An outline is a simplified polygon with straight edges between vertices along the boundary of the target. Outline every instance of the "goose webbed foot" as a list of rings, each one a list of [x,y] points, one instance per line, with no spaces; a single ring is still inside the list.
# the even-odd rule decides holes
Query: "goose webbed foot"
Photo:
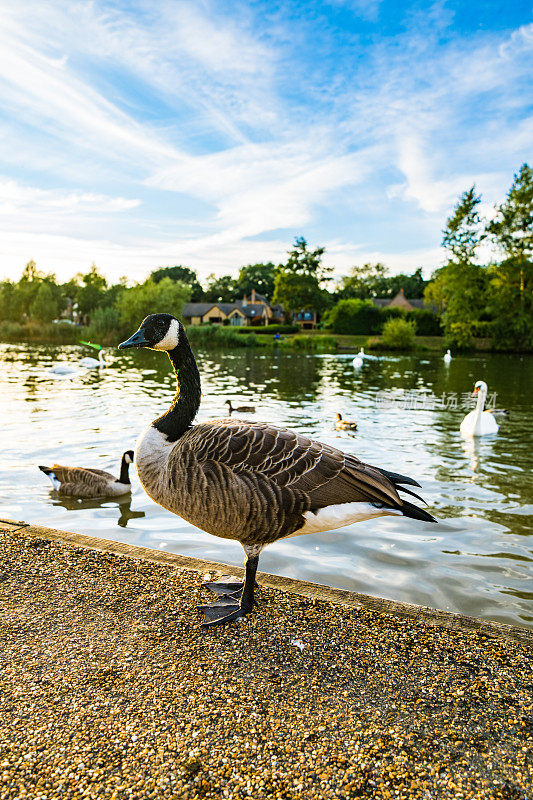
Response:
[[[220,597],[234,597],[237,601],[241,596],[244,584],[232,575],[224,575],[214,582],[207,582],[203,584],[204,588],[208,589],[216,595]]]
[[[234,621],[243,617],[252,611],[257,602],[254,596],[254,591],[256,584],[255,579],[259,558],[258,554],[247,557],[245,580],[244,585],[232,576],[222,576],[218,581],[203,584],[220,597],[218,600],[210,604],[201,605],[197,607],[204,615],[203,628]]]
[[[236,621],[252,611],[257,602],[254,598],[251,602],[244,602],[232,597],[228,596],[212,603],[196,607],[204,614],[204,621],[200,627],[210,627],[228,622]]]

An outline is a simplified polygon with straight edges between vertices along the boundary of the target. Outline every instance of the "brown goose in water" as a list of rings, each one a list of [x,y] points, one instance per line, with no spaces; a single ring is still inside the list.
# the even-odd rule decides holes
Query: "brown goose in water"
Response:
[[[435,521],[429,513],[400,497],[397,490],[416,496],[401,484],[419,486],[413,479],[362,463],[356,457],[292,431],[269,424],[227,418],[193,425],[201,399],[200,376],[183,325],[169,314],[155,314],[147,317],[128,340],[119,345],[120,349],[140,347],[167,351],[176,375],[177,393],[167,412],[150,424],[138,440],[135,452],[135,466],[142,485],[154,501],[208,533],[241,542],[246,555],[245,584],[207,585],[218,594],[225,593],[218,602],[202,607],[207,625],[234,620],[250,612],[254,606],[255,577],[261,549],[283,537],[330,530],[355,522],[387,515],[402,515],[420,520]]]
[[[234,412],[241,413],[255,413],[255,406],[246,406],[232,407],[232,401],[229,399],[224,402],[228,407],[228,412],[230,415]]]
[[[59,494],[84,498],[91,498],[118,496],[131,492],[131,485],[129,477],[129,465],[133,463],[134,454],[132,450],[128,450],[122,455],[120,475],[118,479],[108,472],[92,468],[68,467],[55,464],[51,467],[39,466],[40,470],[49,477],[54,488]]]
[[[336,416],[335,428],[338,430],[357,430],[357,424],[356,422],[343,419],[340,413],[337,413]]]

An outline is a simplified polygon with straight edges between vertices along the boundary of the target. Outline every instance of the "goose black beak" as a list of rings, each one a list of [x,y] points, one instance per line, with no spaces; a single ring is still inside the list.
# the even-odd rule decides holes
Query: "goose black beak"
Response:
[[[139,329],[127,340],[119,344],[118,348],[121,349],[128,349],[128,348],[148,346],[150,344],[146,338],[143,331]]]

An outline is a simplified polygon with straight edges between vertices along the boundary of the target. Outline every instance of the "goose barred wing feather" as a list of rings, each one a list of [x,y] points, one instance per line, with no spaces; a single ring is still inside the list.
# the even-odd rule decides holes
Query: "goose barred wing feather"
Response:
[[[70,467],[53,464],[52,470],[60,482],[70,482],[85,481],[91,484],[95,478],[102,478],[106,480],[114,481],[115,477],[111,474],[105,471],[91,468],[74,467]]]
[[[91,468],[69,467],[54,464],[52,470],[56,477],[61,482],[61,494],[83,497],[91,497],[108,494],[110,484],[115,482],[115,477],[108,472]]]
[[[193,448],[198,463],[215,462],[230,468],[233,474],[252,473],[273,484],[306,495],[309,501],[309,508],[315,509],[335,504],[360,501],[373,502],[399,507],[402,503],[392,482],[376,469],[361,462],[354,456],[347,455],[333,447],[289,430],[263,423],[227,419],[194,426],[181,440],[180,448]]]

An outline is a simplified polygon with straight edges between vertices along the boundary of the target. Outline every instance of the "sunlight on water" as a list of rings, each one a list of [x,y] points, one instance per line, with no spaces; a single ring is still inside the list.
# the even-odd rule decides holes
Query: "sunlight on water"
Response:
[[[197,354],[204,390],[199,420],[226,416],[225,400],[257,406],[257,414],[249,417],[290,427],[357,455],[364,461],[412,476],[420,482],[430,510],[442,521],[438,526],[393,516],[328,533],[280,541],[263,552],[260,569],[361,592],[516,624],[533,625],[532,446],[531,396],[533,388],[533,358],[523,356],[496,355],[456,357],[449,366],[434,356],[396,356],[367,362],[355,372],[349,356],[292,354],[250,350],[210,351]],[[86,353],[83,348],[1,344],[0,404],[3,422],[2,463],[0,470],[0,515],[178,553],[237,564],[242,563],[241,545],[209,536],[151,502],[134,477],[132,497],[99,502],[58,497],[36,465],[54,463],[96,467],[118,473],[121,453],[132,447],[143,428],[164,410],[173,396],[174,385],[167,358],[155,352],[111,352],[109,367],[64,378],[52,377],[48,371],[55,362],[76,363]],[[478,379],[485,379],[499,406],[509,408],[512,416],[502,421],[498,435],[471,442],[461,440],[458,427],[467,410],[460,405]],[[333,424],[337,412],[359,424],[356,433],[335,432]],[[456,397],[459,407],[438,408],[428,395]],[[388,408],[392,396],[400,401]]]

